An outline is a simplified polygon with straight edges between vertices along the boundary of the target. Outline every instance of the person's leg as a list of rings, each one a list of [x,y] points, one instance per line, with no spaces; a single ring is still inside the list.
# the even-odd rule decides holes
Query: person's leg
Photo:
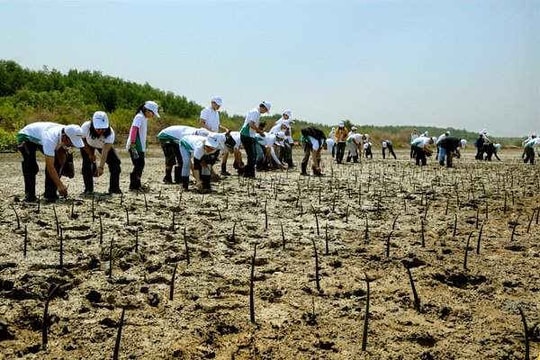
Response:
[[[221,161],[221,175],[226,176],[230,176],[231,174],[227,171],[226,166],[229,154],[232,150],[231,150],[228,148],[227,147],[223,153],[223,155]]]
[[[188,190],[189,182],[190,169],[191,155],[189,151],[183,147],[182,148],[181,146],[180,151],[182,159],[181,183],[184,190]]]
[[[130,156],[134,167],[130,177],[130,190],[140,190],[142,185],[141,180],[142,175],[145,165],[145,152],[138,152],[136,157],[134,157],[134,153],[130,151]]]
[[[174,165],[176,165],[175,148],[178,148],[178,145],[175,143],[167,141],[168,142],[162,142],[161,145],[164,154],[165,160],[165,175],[162,181],[167,184],[173,184],[172,174],[172,170]]]
[[[45,174],[45,191],[44,196],[47,201],[52,202],[56,201],[58,198],[57,189],[56,185],[50,176],[46,165]],[[56,149],[55,154],[54,167],[58,173],[59,179],[63,175],[61,170],[65,162],[66,158],[66,151],[62,148],[61,148],[57,150]]]
[[[121,194],[122,192],[120,188],[121,161],[115,149],[111,148],[108,153],[106,163],[108,166],[110,175],[109,184],[109,188],[108,190],[109,194]]]
[[[394,146],[390,145],[388,147],[389,152],[393,157],[396,161],[397,159],[397,157],[393,149],[393,147]]]
[[[246,152],[247,159],[247,163],[244,168],[244,177],[255,177],[255,169],[256,155],[255,140],[249,136],[241,135],[241,141],[244,148]]]
[[[449,169],[450,168],[452,167],[452,163],[453,157],[454,156],[452,151],[447,151],[446,154],[446,165]]]
[[[311,150],[312,148],[310,143],[309,142],[305,142],[307,143],[304,143],[304,156],[301,163],[301,175],[308,175],[307,172],[307,168],[309,160],[311,154]]]
[[[33,143],[29,142],[24,142],[18,145],[18,149],[21,153],[23,157],[22,164],[22,169],[24,180],[25,197],[24,200],[28,202],[36,201],[35,189],[36,183],[36,176],[39,171],[39,169],[36,158],[36,152],[39,146]]]
[[[93,181],[93,165],[96,165],[91,161],[89,156],[87,152],[83,147],[80,150],[82,161],[82,173],[84,185],[84,193],[92,194],[94,190]],[[95,151],[94,148],[91,148],[92,151]]]

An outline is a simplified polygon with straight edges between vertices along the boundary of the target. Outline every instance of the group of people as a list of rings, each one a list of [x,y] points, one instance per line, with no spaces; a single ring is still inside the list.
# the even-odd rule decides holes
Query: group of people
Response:
[[[416,165],[423,166],[427,165],[427,157],[432,156],[433,152],[433,145],[436,149],[436,154],[435,158],[441,166],[453,167],[453,157],[461,157],[460,150],[466,146],[467,142],[465,139],[461,139],[457,137],[451,136],[450,131],[446,131],[438,137],[430,137],[427,131],[421,134],[420,135],[415,128],[411,134],[411,140],[410,157],[415,159]]]
[[[255,169],[293,168],[292,149],[293,142],[291,128],[292,112],[286,109],[280,118],[269,131],[265,131],[265,124],[260,121],[261,115],[270,112],[271,103],[265,100],[247,113],[244,123],[239,131],[231,131],[220,124],[219,111],[223,101],[220,96],[211,97],[210,105],[200,112],[200,127],[174,125],[161,130],[157,135],[165,157],[165,170],[164,183],[178,183],[188,190],[190,175],[194,178],[197,189],[202,192],[211,192],[211,180],[214,173],[213,165],[221,158],[221,176],[228,176],[227,165],[229,154],[233,156],[233,167],[240,175],[251,178],[255,177]],[[84,187],[84,195],[92,195],[94,191],[94,177],[102,176],[106,163],[110,173],[108,194],[122,194],[120,186],[121,161],[114,147],[115,133],[105,112],[97,110],[90,119],[79,126],[75,124],[63,125],[50,122],[34,122],[21,129],[17,134],[18,149],[23,157],[22,166],[26,202],[36,202],[36,176],[39,170],[36,156],[37,150],[45,154],[45,188],[44,197],[47,202],[55,202],[59,196],[67,196],[68,190],[61,180],[62,176],[73,177],[75,172],[70,148],[80,149]],[[148,120],[160,117],[158,104],[153,101],[147,101],[136,110],[127,138],[126,149],[129,153],[133,168],[130,174],[129,191],[146,191],[141,179],[144,169],[147,150]],[[245,164],[242,159],[241,146],[245,149],[247,160]]]

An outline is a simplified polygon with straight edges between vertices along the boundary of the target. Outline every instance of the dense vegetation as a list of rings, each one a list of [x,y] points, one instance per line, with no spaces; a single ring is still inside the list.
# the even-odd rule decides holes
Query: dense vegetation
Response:
[[[96,71],[87,71],[71,70],[66,74],[45,67],[39,71],[22,68],[19,64],[13,61],[0,60],[0,150],[13,150],[15,146],[15,133],[26,124],[37,120],[64,123],[81,123],[90,118],[93,111],[102,110],[107,111],[120,142],[128,131],[136,108],[146,100],[156,100],[161,106],[162,118],[150,124],[149,134],[156,134],[161,128],[175,124],[195,125],[202,106],[173,93],[160,90],[152,87],[147,83],[143,85],[102,74]],[[362,133],[369,133],[376,143],[388,137],[398,146],[406,145],[411,131],[413,127],[399,126],[357,126]],[[231,129],[239,129],[244,120],[242,115],[229,115],[223,111],[221,117],[223,125]],[[295,139],[299,139],[299,129],[310,124],[306,121],[296,120],[293,135]],[[472,141],[475,137],[475,133],[452,129],[452,133]],[[426,131],[435,136],[445,130],[431,127],[419,127],[419,131]],[[268,127],[272,125],[279,115],[267,118]],[[327,132],[331,131],[329,126],[317,125]],[[349,120],[346,125],[352,125]]]

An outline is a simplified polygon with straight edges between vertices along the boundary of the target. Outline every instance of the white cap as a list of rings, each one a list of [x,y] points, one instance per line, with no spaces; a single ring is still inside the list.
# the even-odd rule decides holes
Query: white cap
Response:
[[[356,131],[357,130],[356,126],[352,126],[351,129],[352,131]]]
[[[218,148],[219,144],[219,140],[217,139],[215,135],[209,135],[206,139],[204,145],[207,146],[214,148]]]
[[[64,127],[64,132],[69,138],[74,146],[78,148],[83,148],[84,144],[82,139],[83,133],[81,127],[77,125],[68,125]]]
[[[92,124],[95,129],[105,129],[109,128],[109,121],[108,117],[106,113],[102,111],[96,111],[93,115],[92,120]]]
[[[146,101],[144,105],[144,108],[153,112],[156,117],[160,118],[160,116],[158,112],[158,105],[156,102],[152,101]]]
[[[503,146],[499,143],[495,144],[494,143],[494,147],[497,149],[499,149]]]
[[[284,139],[285,137],[285,133],[282,131],[278,131],[276,134],[276,138],[279,139]]]
[[[344,121],[340,121],[338,124],[338,127],[344,127]]]
[[[222,98],[218,96],[214,96],[211,98],[211,102],[213,102],[217,104],[218,106],[222,106],[223,102]]]
[[[268,114],[270,112],[271,108],[271,103],[268,101],[263,101],[259,104],[263,106],[267,109]]]
[[[462,148],[464,148],[466,146],[467,142],[467,140],[463,139],[461,139],[460,142]]]
[[[289,109],[285,110],[284,110],[282,114],[283,115],[287,115],[290,119],[292,116],[292,111]]]

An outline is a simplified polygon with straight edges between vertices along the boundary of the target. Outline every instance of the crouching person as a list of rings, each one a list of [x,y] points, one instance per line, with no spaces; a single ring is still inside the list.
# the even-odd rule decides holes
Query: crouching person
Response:
[[[82,172],[85,189],[84,190],[84,195],[90,195],[94,193],[94,182],[93,177],[98,177],[103,174],[105,162],[108,166],[110,175],[108,194],[121,194],[120,184],[121,162],[113,146],[115,139],[115,132],[110,126],[108,117],[106,113],[102,111],[96,111],[93,115],[92,120],[82,124],[81,129],[82,129],[84,146],[81,150],[82,164]],[[96,165],[96,151],[101,154],[99,165]]]
[[[321,130],[313,127],[308,127],[301,130],[302,137],[301,141],[304,145],[304,156],[301,165],[301,175],[308,175],[307,168],[310,156],[312,156],[312,171],[315,176],[322,176],[321,164],[321,152],[325,142],[326,136]]]
[[[239,176],[243,174],[244,164],[242,160],[242,155],[240,151],[241,142],[240,137],[240,132],[236,131],[232,131],[226,134],[225,146],[221,162],[221,176],[229,176],[232,174],[227,171],[227,162],[229,154],[232,153],[234,157],[233,168],[237,170]]]
[[[162,181],[166,184],[173,184],[173,167],[174,169],[174,183],[179,184],[181,181],[182,157],[180,152],[180,148],[179,144],[182,138],[188,135],[194,135],[207,136],[210,132],[203,128],[197,128],[189,126],[179,125],[174,125],[163,129],[158,133],[157,137],[161,145],[165,159],[165,175]]]
[[[215,153],[219,145],[219,141],[213,136],[206,137],[197,135],[186,135],[180,142],[180,150],[182,158],[182,165],[181,182],[184,190],[188,190],[189,182],[190,169],[192,169],[193,175],[196,181],[197,189],[201,192],[206,193],[211,191],[211,165],[206,162],[207,157]]]
[[[437,143],[440,148],[439,157],[439,163],[442,167],[445,162],[446,157],[446,167],[451,168],[453,164],[452,161],[453,157],[460,158],[460,149],[464,148],[466,144],[466,140],[457,138],[456,137],[446,136]]]
[[[45,190],[44,197],[47,202],[55,202],[58,198],[58,193],[63,196],[67,196],[68,192],[67,188],[60,179],[63,173],[67,176],[72,177],[72,164],[69,164],[71,155],[67,152],[67,148],[73,147],[82,148],[84,145],[82,138],[82,131],[79,125],[63,125],[47,122],[36,122],[26,126],[17,133],[18,149],[23,157],[22,166],[22,170],[24,178],[25,196],[24,201],[29,202],[33,202],[37,199],[35,194],[36,176],[39,170],[36,158],[36,153],[38,150],[44,154],[46,167],[45,176]]]

